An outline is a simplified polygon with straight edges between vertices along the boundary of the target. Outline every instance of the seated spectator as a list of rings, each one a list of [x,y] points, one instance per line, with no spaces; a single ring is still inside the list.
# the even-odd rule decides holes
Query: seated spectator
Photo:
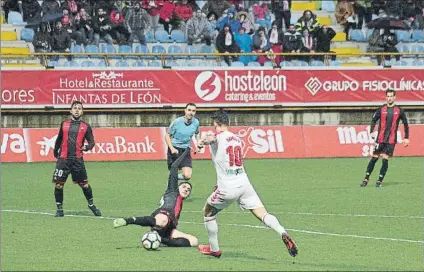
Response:
[[[374,14],[378,15],[380,11],[380,10],[384,10],[385,6],[385,4],[386,0],[372,0],[372,4],[373,14]]]
[[[145,31],[146,31],[150,28],[149,21],[150,21],[147,12],[143,9],[141,9],[140,5],[137,1],[134,5],[134,8],[129,11],[124,21],[127,29],[130,34],[129,42],[132,44],[137,38],[141,45],[146,45]]]
[[[403,5],[402,8],[403,15],[402,18],[405,22],[407,24],[412,28],[415,29],[421,29],[424,27],[423,22],[423,15],[422,17],[423,12],[422,8],[413,0],[406,0]]]
[[[316,15],[312,13],[313,12],[309,10],[305,10],[302,17],[298,19],[298,20],[295,26],[297,32],[301,32],[305,29],[307,29],[312,36],[316,36],[316,31],[318,30],[320,25],[318,21],[316,19]]]
[[[124,9],[125,5],[121,0],[118,0],[114,1],[112,6],[111,9],[112,11],[116,11],[120,12],[123,17],[124,13]]]
[[[382,35],[380,30],[380,34],[378,41],[379,45],[383,47],[384,48],[384,52],[399,53],[399,52],[396,47],[397,43],[398,43],[396,35],[393,33],[388,29],[384,29]],[[389,61],[391,57],[389,56],[385,56],[385,61]],[[399,61],[401,56],[397,55],[395,57],[397,61]],[[381,61],[377,63],[380,65]]]
[[[18,12],[22,14],[23,13],[22,6],[22,1],[14,0],[2,0],[2,6],[5,14],[5,18],[7,22],[8,20],[8,15],[9,11],[13,11]]]
[[[237,16],[240,23],[240,27],[243,27],[246,34],[252,35],[254,32],[254,25],[251,21],[247,12],[242,11],[237,13]]]
[[[207,0],[207,1],[203,7],[202,8],[202,12],[206,14],[208,14],[211,12],[213,12],[217,14],[218,18],[219,18],[223,15],[224,11],[230,9],[231,7],[231,5],[225,0]]]
[[[347,40],[350,40],[350,32],[352,28],[356,28],[355,14],[354,10],[354,6],[350,2],[346,0],[343,0],[336,5],[335,14],[336,20],[338,24],[343,25],[345,30],[344,30],[346,34]]]
[[[70,52],[71,45],[72,43],[71,38],[68,32],[62,27],[62,23],[61,21],[57,21],[55,25],[55,28],[52,34],[51,41],[51,48],[52,52],[63,53],[67,52],[66,53]],[[60,57],[58,56],[57,56],[51,59],[57,60]],[[70,58],[72,57],[68,56],[68,60],[72,59]]]
[[[187,0],[181,0],[181,2],[176,4],[175,8],[176,18],[178,18],[180,22],[179,28],[180,28],[183,30],[185,30],[185,25],[187,24],[188,20],[192,18],[193,16],[193,10],[190,4],[189,5]]]
[[[390,17],[397,18],[399,19],[401,16],[402,9],[402,4],[403,0],[389,0],[391,1],[386,1],[386,4],[385,9],[387,13]]]
[[[44,0],[41,7],[42,7],[43,16],[47,15],[48,14],[55,14],[62,13],[58,2],[54,0]]]
[[[240,21],[237,20],[236,15],[236,11],[234,8],[230,8],[226,14],[224,10],[224,12],[222,17],[218,20],[217,24],[220,31],[222,30],[224,25],[228,24],[233,32],[234,33],[238,32],[238,30],[240,26]]]
[[[164,30],[168,32],[169,35],[171,32],[170,26],[172,26],[172,29],[178,29],[180,25],[181,21],[176,15],[175,10],[176,6],[174,0],[165,0],[163,3],[162,7],[159,12],[159,23],[163,24],[164,28]]]
[[[79,0],[77,1],[79,10],[84,9],[84,10],[89,17],[92,18],[94,15],[94,11],[93,6],[90,2],[89,0]]]
[[[301,38],[302,42],[302,46],[300,50],[301,53],[315,53],[317,46],[316,38],[311,35],[310,34],[308,30],[309,29],[304,29],[302,34],[303,34]],[[307,62],[311,61],[311,57],[309,56],[302,56],[302,59]]]
[[[33,41],[34,51],[37,53],[46,53],[51,51],[51,47],[52,37],[49,32],[47,26],[48,24],[44,23],[40,25],[35,33]],[[45,65],[44,58],[43,56],[40,56],[40,60],[42,65]]]
[[[88,14],[84,8],[80,8],[79,12],[77,14],[74,19],[74,22],[76,31],[81,32],[84,40],[83,42],[84,44],[85,45],[93,43],[94,37],[94,32],[92,24],[92,19],[90,15]]]
[[[27,22],[28,24],[40,22],[41,20],[41,15],[42,9],[40,5],[37,0],[25,0],[22,2],[23,18],[24,22]],[[36,26],[35,25],[34,30],[38,27]]]
[[[235,40],[239,48],[241,53],[251,53],[252,51],[252,39],[248,33],[246,33],[244,27],[239,27],[239,32],[235,34]],[[239,57],[239,61],[243,62],[246,65],[251,61],[253,60],[252,56],[245,56],[243,55]]]
[[[333,29],[325,25],[324,25],[318,30],[316,40],[317,38],[317,43],[316,52],[319,53],[335,53],[331,51],[330,50],[331,44],[331,40],[335,37],[336,33]],[[319,56],[316,56],[315,59],[319,60],[323,62],[324,62],[325,58],[324,54]],[[336,60],[336,55],[332,55],[332,60]]]
[[[236,12],[242,11],[243,9],[243,0],[227,0],[227,1],[231,6],[232,7],[236,10]]]
[[[270,51],[274,53],[281,53],[283,52],[283,48],[284,36],[283,31],[278,29],[278,22],[274,21],[271,28],[268,33],[269,40],[270,46],[271,44],[271,49]],[[284,59],[284,57],[280,55],[273,57],[275,58],[275,62],[278,66]]]
[[[213,40],[214,41],[218,34],[217,21],[217,17],[216,13],[212,12],[210,12],[207,16],[211,38],[211,40]]]
[[[189,45],[191,45],[194,43],[206,43],[207,45],[211,45],[210,26],[208,20],[203,16],[202,12],[199,8],[194,15],[187,23],[185,31],[186,37],[186,39]]]
[[[362,29],[363,24],[364,20],[366,25],[367,24],[372,20],[373,9],[372,11],[372,0],[357,0],[354,5],[356,16],[357,14],[358,21],[357,25],[357,29]]]
[[[66,9],[68,10],[70,15],[73,16],[75,16],[77,14],[78,10],[78,5],[76,1],[74,0],[66,0],[61,6],[62,9]]]
[[[129,44],[128,43],[130,35],[130,34],[125,26],[124,21],[123,14],[117,10],[113,10],[110,15],[110,19],[112,23],[112,28],[110,33],[113,39],[117,41],[121,45]]]
[[[124,16],[124,20],[125,22],[125,18],[130,10],[133,8],[132,3],[132,1],[125,1],[125,3],[123,5],[122,12]]]
[[[258,53],[267,53],[271,48],[269,41],[268,34],[267,36],[265,27],[261,26],[262,27],[259,27],[255,34],[253,38],[253,42],[252,49],[253,47],[253,52]],[[263,66],[265,62],[269,61],[271,59],[266,55],[261,55],[257,57],[257,62],[262,66]]]
[[[291,10],[292,0],[272,0],[272,11],[275,15],[275,20],[277,24],[279,30],[282,30],[283,22],[284,19],[285,28],[287,29],[290,24],[291,16]]]
[[[198,1],[194,0],[188,0],[188,3],[191,7],[193,11],[195,11],[199,9],[201,9],[196,2]]]
[[[149,23],[148,24],[153,32],[153,33],[158,29],[159,19],[159,14],[163,4],[163,0],[141,0],[143,1],[142,8],[146,10],[147,10],[147,15],[149,19]],[[136,2],[134,2],[134,6]]]
[[[300,53],[300,51],[302,47],[302,42],[300,33],[296,31],[295,25],[291,24],[288,29],[288,31],[284,33],[283,52],[288,53]],[[288,61],[292,61],[290,60],[295,59],[297,58],[293,56],[288,56],[284,58]]]
[[[229,24],[225,24],[223,28],[219,33],[216,40],[216,47],[219,53],[225,53],[229,54],[234,53],[239,53],[240,49],[235,41],[234,35]],[[238,59],[237,56],[231,56],[231,57],[227,55],[228,56],[224,56],[224,59],[226,63],[231,67],[231,63],[230,58],[234,61]]]
[[[270,12],[269,12],[267,4],[266,5],[265,1],[258,1],[258,3],[256,3],[252,6],[253,12],[254,22],[257,24],[261,25],[265,25],[268,30],[271,27]]]
[[[107,44],[113,45],[113,40],[110,34],[110,33],[112,29],[112,24],[108,16],[106,16],[106,12],[101,8],[99,9],[98,10],[97,15],[93,19],[94,39],[94,43],[98,46],[101,38],[105,40]]]

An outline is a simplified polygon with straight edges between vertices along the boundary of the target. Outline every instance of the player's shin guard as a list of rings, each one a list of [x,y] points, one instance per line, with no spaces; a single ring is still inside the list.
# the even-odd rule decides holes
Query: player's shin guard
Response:
[[[279,222],[277,218],[273,215],[266,213],[262,219],[263,223],[270,228],[276,231],[279,235],[281,238],[281,235],[286,234],[288,234],[287,233],[285,229]]]
[[[126,218],[125,220],[127,224],[133,224],[141,226],[145,226],[154,227],[156,224],[156,220],[154,217],[150,216],[145,216],[143,217],[136,217]]]
[[[369,178],[374,169],[375,165],[378,160],[378,157],[372,157],[367,167],[365,178],[367,180],[369,180]]]
[[[190,247],[191,245],[189,240],[185,238],[176,238],[172,239],[166,238],[162,238],[162,243],[168,246],[169,247]]]
[[[83,193],[88,202],[89,205],[93,205],[93,196],[92,189],[90,185],[86,186],[88,187],[81,186]]]
[[[218,236],[218,227],[216,219],[216,216],[211,216],[213,217],[204,217],[204,219],[205,227],[208,233],[209,242],[210,246],[212,252],[216,252],[219,251]]]
[[[382,182],[387,172],[388,168],[388,159],[383,159],[382,162],[382,167],[381,167],[378,181],[381,182]]]
[[[64,194],[63,193],[63,188],[59,188],[55,187],[54,193],[55,197],[55,199],[57,207],[58,210],[62,210],[63,209],[62,205],[63,205]]]

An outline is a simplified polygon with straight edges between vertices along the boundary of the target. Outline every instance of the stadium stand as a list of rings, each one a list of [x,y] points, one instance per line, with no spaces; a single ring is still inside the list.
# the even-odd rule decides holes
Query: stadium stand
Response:
[[[69,67],[103,67],[108,64],[117,67],[155,67],[171,63],[171,67],[183,66],[216,66],[224,63],[238,67],[245,66],[253,67],[258,65],[249,59],[245,61],[222,58],[217,61],[216,56],[208,54],[219,53],[217,31],[214,27],[227,22],[233,27],[248,28],[247,21],[253,22],[253,30],[246,37],[238,33],[234,35],[239,46],[239,40],[250,42],[253,53],[257,52],[255,42],[259,42],[259,49],[265,52],[274,49],[274,43],[262,50],[261,37],[258,30],[260,26],[266,26],[265,35],[270,44],[272,34],[270,24],[275,20],[278,8],[288,8],[269,5],[259,5],[261,1],[244,1],[243,5],[250,18],[242,22],[224,18],[217,18],[217,23],[210,19],[210,13],[219,13],[213,10],[205,10],[205,6],[198,6],[196,1],[189,1],[188,5],[193,9],[193,17],[180,24],[173,22],[182,20],[177,13],[168,24],[162,20],[163,13],[158,14],[160,22],[155,32],[146,20],[141,30],[145,30],[146,44],[141,44],[128,31],[128,24],[124,19],[135,10],[124,6],[117,9],[124,21],[116,21],[110,16],[111,30],[101,30],[100,45],[93,44],[92,33],[80,23],[85,18],[80,9],[72,11],[70,17],[59,15],[58,20],[62,22],[62,28],[68,32],[72,43],[69,50],[74,59],[68,62],[59,62],[49,61],[53,56],[41,57],[30,54],[36,52],[46,53],[56,51],[53,45],[42,48],[36,41],[46,36],[39,34],[43,20],[55,14],[41,14],[42,21],[29,24],[23,20],[28,17],[26,10],[10,11],[6,15],[8,23],[2,24],[1,37],[1,50],[2,58],[1,65],[7,67],[42,67],[43,63]],[[290,23],[300,30],[297,37],[301,42],[300,52],[306,53],[311,51],[318,52],[316,45],[309,46],[304,34],[305,24],[301,22],[305,14],[311,12],[314,25],[309,28],[309,35],[315,40],[322,35],[320,31],[323,25],[336,32],[330,43],[332,53],[337,54],[337,61],[329,57],[325,59],[312,56],[271,59],[267,56],[258,57],[259,65],[288,67],[293,66],[369,66],[378,64],[374,55],[359,55],[367,52],[375,30],[368,29],[365,22],[360,29],[353,27],[346,30],[346,26],[352,23],[348,20],[344,23],[337,15],[341,8],[339,1],[292,1]],[[392,58],[391,63],[398,65],[421,65],[422,61],[416,58],[424,54],[424,38],[423,23],[410,29],[392,31],[398,42],[393,48],[401,53],[417,55],[406,55],[399,59]],[[190,30],[190,23],[195,25],[204,24],[210,27],[208,37],[212,38],[212,44],[208,45],[204,38],[197,37],[193,44],[187,42],[187,34]],[[107,10],[107,14],[116,14],[113,7],[100,7],[94,0],[92,17],[98,16],[94,13],[100,8]],[[50,36],[54,36],[56,23],[50,20],[47,31]],[[57,48],[61,59],[69,58],[64,48]],[[113,36],[114,44],[105,44],[104,34]],[[56,1],[60,6],[60,11],[68,8],[65,1]],[[385,11],[381,10],[373,13],[372,18],[378,18]],[[202,18],[196,18],[196,9],[202,9]],[[423,1],[416,0],[415,6],[422,8]],[[151,14],[141,11],[140,20]],[[42,1],[37,1],[41,8],[46,4]],[[424,14],[417,12],[417,21]],[[285,34],[288,26],[281,24]],[[261,20],[261,9],[265,15]],[[83,40],[77,39],[81,33]],[[177,2],[176,6],[185,4]],[[198,20],[194,24],[190,20]],[[358,1],[362,3],[373,1]],[[276,1],[283,3],[287,1]]]

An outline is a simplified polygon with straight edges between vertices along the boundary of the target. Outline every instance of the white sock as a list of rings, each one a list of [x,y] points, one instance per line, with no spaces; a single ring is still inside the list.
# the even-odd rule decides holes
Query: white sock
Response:
[[[287,234],[287,232],[283,226],[282,227],[278,220],[275,216],[267,213],[264,216],[262,219],[263,223],[270,228],[274,230],[281,236],[284,234]]]
[[[205,227],[208,233],[209,243],[212,251],[214,252],[219,251],[218,238],[218,225],[216,221],[216,216],[212,216],[214,217],[204,217],[204,219]]]
[[[178,176],[178,180],[185,180],[185,179],[182,173],[179,173]]]

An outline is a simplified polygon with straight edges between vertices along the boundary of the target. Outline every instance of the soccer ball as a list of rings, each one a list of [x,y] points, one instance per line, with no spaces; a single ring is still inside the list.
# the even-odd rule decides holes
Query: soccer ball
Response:
[[[159,234],[155,231],[148,231],[142,236],[141,240],[143,247],[147,250],[157,250],[159,247],[161,243],[161,238]]]

